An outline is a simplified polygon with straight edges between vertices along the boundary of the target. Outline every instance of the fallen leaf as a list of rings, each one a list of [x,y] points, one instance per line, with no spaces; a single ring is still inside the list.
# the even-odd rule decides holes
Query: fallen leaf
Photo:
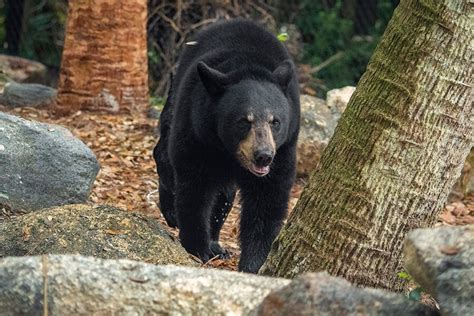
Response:
[[[159,197],[158,193],[147,197],[151,191],[158,190],[158,181],[155,162],[152,156],[152,151],[158,140],[157,127],[157,120],[138,115],[96,113],[85,111],[79,111],[69,117],[58,117],[52,116],[47,108],[16,108],[12,109],[0,106],[0,111],[27,118],[32,117],[37,121],[64,126],[91,148],[99,161],[101,168],[93,187],[89,202],[96,205],[101,204],[110,204],[129,211],[142,212],[153,216],[174,238],[178,239],[178,230],[169,228],[159,210],[157,204]],[[220,235],[220,242],[223,247],[232,253],[232,258],[228,260],[213,260],[209,266],[230,270],[236,270],[240,253],[240,249],[238,241],[240,204],[238,193],[233,208],[226,221]],[[472,193],[459,204],[448,204],[441,214],[437,226],[474,224],[474,194]],[[291,191],[290,212],[297,201],[307,181],[298,177]],[[115,235],[123,234],[130,231],[110,229],[106,234]],[[31,239],[30,233],[27,229],[22,235],[26,240]],[[132,230],[124,223],[120,223],[123,227]]]
[[[442,221],[448,224],[455,224],[456,222],[456,218],[452,213],[448,212],[444,212],[439,216]]]
[[[129,281],[130,280],[137,283],[144,283],[149,282],[149,279],[143,278],[144,279],[129,277]]]
[[[462,222],[465,224],[474,224],[474,216],[468,215],[466,217],[465,215],[462,219]]]
[[[31,227],[27,226],[24,226],[22,230],[22,238],[24,242],[25,240],[25,242],[29,240],[31,236]]]
[[[117,235],[126,234],[130,231],[128,230],[117,230],[107,229],[104,231],[108,234],[113,235]]]
[[[446,255],[452,256],[450,255],[455,255],[460,252],[460,248],[453,246],[444,246],[440,248],[440,252]]]
[[[127,218],[125,218],[119,223],[123,226],[130,226],[131,221]]]
[[[62,238],[58,238],[60,239],[58,241],[60,245],[65,248],[65,246],[66,248],[68,244],[67,241]]]

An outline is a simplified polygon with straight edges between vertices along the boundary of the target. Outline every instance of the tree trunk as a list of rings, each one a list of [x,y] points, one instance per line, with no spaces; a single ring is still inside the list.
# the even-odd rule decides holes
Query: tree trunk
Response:
[[[146,0],[121,1],[111,0],[70,0],[68,18],[58,91],[58,96],[56,110],[63,113],[68,113],[82,109],[95,110],[106,110],[114,112],[142,112],[148,104],[148,85],[146,28],[147,8]]]
[[[6,50],[8,54],[14,55],[18,55],[21,42],[22,29],[24,9],[24,0],[6,0],[6,16],[5,27],[7,48]]]
[[[407,232],[415,228],[433,225],[449,193],[460,173],[465,159],[473,143],[473,109],[471,96],[473,79],[472,60],[473,19],[470,2],[455,0],[403,0],[398,7],[338,125],[334,135],[323,155],[319,171],[314,172],[298,203],[274,244],[261,273],[277,276],[292,277],[303,272],[325,270],[334,275],[343,276],[356,284],[400,290],[402,285],[396,274],[403,269],[401,258],[401,246]]]

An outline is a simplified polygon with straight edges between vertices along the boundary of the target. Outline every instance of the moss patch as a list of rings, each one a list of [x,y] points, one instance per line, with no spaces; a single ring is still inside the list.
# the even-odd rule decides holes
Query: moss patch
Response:
[[[0,223],[0,257],[51,254],[78,254],[108,259],[115,259],[124,258],[158,264],[198,265],[186,252],[161,226],[157,220],[142,214],[126,212],[114,207],[108,206],[68,205],[60,207],[52,208],[28,214]]]

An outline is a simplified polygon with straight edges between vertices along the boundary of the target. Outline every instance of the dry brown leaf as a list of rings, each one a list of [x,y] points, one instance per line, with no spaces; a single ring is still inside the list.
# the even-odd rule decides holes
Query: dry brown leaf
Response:
[[[442,221],[448,224],[450,224],[452,225],[456,223],[456,218],[452,213],[448,212],[444,212],[438,217],[440,217]]]
[[[99,161],[101,168],[94,185],[90,200],[91,204],[110,204],[131,211],[138,211],[146,213],[154,217],[177,239],[179,230],[168,228],[157,206],[158,194],[151,195],[148,201],[146,196],[157,189],[158,178],[156,174],[155,163],[151,155],[153,148],[157,142],[156,128],[158,120],[141,117],[132,117],[128,115],[113,115],[101,113],[82,112],[80,111],[69,117],[57,118],[50,115],[47,108],[37,109],[33,108],[9,109],[0,106],[0,111],[8,112],[24,117],[48,123],[62,125],[66,127],[92,149]],[[238,241],[240,205],[238,197],[221,232],[220,244],[232,254],[231,260],[215,260],[209,263],[209,267],[231,270],[236,270],[240,251]],[[460,225],[474,223],[474,194],[470,194],[462,203],[447,205],[439,217],[443,225]],[[296,203],[305,185],[305,180],[298,179],[291,192],[290,208]],[[110,229],[108,233],[112,235],[122,234],[127,231]],[[32,233],[27,230],[23,232],[23,237],[26,242]],[[128,228],[124,222],[120,224]]]
[[[466,217],[465,215],[462,219],[462,223],[467,224],[467,225],[470,224],[474,224],[474,216],[468,215]]]
[[[129,277],[129,281],[130,280],[137,283],[144,283],[149,282],[149,279],[143,278],[139,278]]]
[[[111,235],[115,235],[128,234],[129,231],[130,233],[130,230],[117,230],[107,229],[103,231],[106,231],[104,232]]]
[[[22,229],[22,238],[24,242],[25,240],[25,242],[29,240],[31,236],[31,227],[27,226],[24,226]]]
[[[453,246],[445,246],[440,248],[440,252],[447,255],[455,255],[460,252],[460,248]]]

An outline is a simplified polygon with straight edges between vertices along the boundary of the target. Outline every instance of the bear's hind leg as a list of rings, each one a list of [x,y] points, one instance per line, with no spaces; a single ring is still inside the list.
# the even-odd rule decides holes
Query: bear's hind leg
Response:
[[[157,171],[159,178],[159,208],[167,223],[171,227],[177,227],[176,213],[174,207],[174,176],[173,169],[170,163],[167,148],[167,134],[162,132],[162,136],[154,149],[153,154],[157,167]]]
[[[160,178],[159,185],[159,204],[160,210],[164,217],[168,225],[169,226],[174,228],[178,226],[176,215],[174,208],[174,195],[172,191],[167,189],[167,188],[162,182]]]
[[[168,99],[160,116],[160,124],[159,122],[160,136],[159,140],[153,151],[153,155],[156,165],[157,173],[159,177],[159,208],[167,223],[171,227],[177,227],[177,218],[174,206],[174,196],[175,192],[174,175],[174,171],[171,165],[168,148],[172,115],[172,99],[171,90],[170,90]]]

